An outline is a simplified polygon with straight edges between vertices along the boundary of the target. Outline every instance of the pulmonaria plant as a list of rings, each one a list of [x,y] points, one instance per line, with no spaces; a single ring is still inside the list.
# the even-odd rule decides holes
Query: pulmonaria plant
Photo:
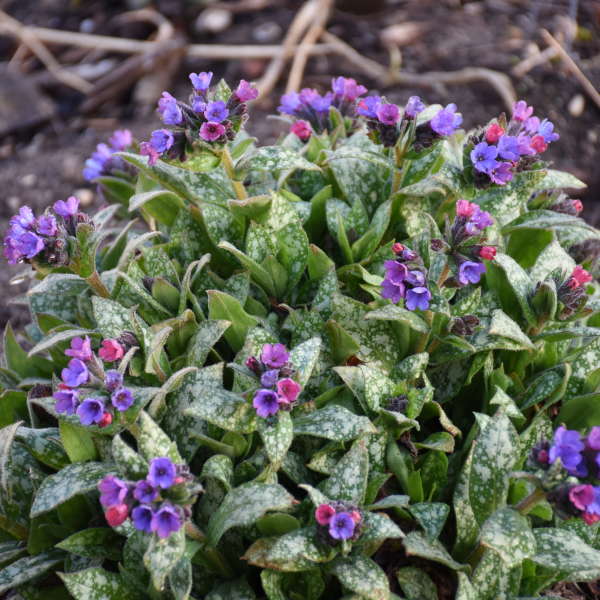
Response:
[[[279,111],[292,125],[275,145],[262,146],[243,130],[256,89],[244,80],[232,89],[205,72],[190,74],[191,94],[184,102],[164,91],[157,105],[163,125],[139,144],[121,129],[86,162],[86,174],[109,204],[88,218],[73,196],[36,216],[25,206],[11,220],[4,245],[7,262],[21,264],[18,282],[30,275],[30,287],[18,302],[28,305],[32,321],[17,333],[6,327],[0,376],[0,593],[22,597],[163,599],[370,600],[541,598],[558,582],[600,580],[599,499],[600,232],[580,218],[584,206],[574,192],[584,184],[571,175],[552,169],[542,158],[546,145],[559,140],[550,121],[537,119],[528,103],[517,102],[509,122],[502,116],[473,131],[464,131],[458,102],[430,105],[416,95],[396,104],[373,94],[352,78],[335,77],[330,90],[305,89],[282,97]]]

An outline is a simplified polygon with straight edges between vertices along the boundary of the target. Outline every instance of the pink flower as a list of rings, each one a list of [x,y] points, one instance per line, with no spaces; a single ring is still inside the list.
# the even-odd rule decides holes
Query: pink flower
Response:
[[[102,346],[98,352],[99,357],[106,362],[113,362],[121,359],[124,354],[124,350],[120,343],[116,340],[112,339],[106,339],[102,341]]]
[[[315,511],[315,518],[317,522],[321,525],[328,525],[335,514],[335,509],[327,504],[320,504]]]
[[[404,250],[404,245],[398,242],[397,242],[392,245],[392,250],[396,255],[401,254]]]
[[[457,201],[456,206],[456,210],[457,216],[462,217],[470,218],[474,213],[475,205],[466,200],[462,199]]]
[[[592,525],[600,521],[600,514],[596,514],[592,513],[584,512],[582,516],[583,520],[585,521],[587,525]]]
[[[570,488],[569,493],[569,499],[576,508],[583,511],[594,501],[594,489],[592,485],[587,484],[585,485],[578,485]]]
[[[106,427],[112,424],[112,420],[113,420],[112,414],[108,412],[104,412],[101,419],[98,423],[98,426],[101,428]]]
[[[531,146],[536,152],[540,154],[544,152],[547,148],[547,144],[544,139],[542,135],[534,135],[531,140]]]
[[[151,166],[155,165],[157,161],[159,156],[157,152],[154,148],[149,142],[145,141],[140,143],[140,154],[144,156],[148,156],[148,164]]]
[[[309,139],[312,133],[312,130],[310,125],[307,121],[303,120],[298,120],[292,125],[290,131],[297,136],[300,140],[305,141]]]
[[[301,386],[296,382],[289,378],[285,378],[277,382],[277,390],[279,397],[279,401],[286,404],[290,404],[295,402],[301,390]]]
[[[482,259],[489,260],[493,260],[495,257],[497,252],[495,247],[489,246],[484,246],[480,249],[479,254],[479,255]]]
[[[568,281],[568,286],[574,289],[593,280],[592,276],[584,269],[578,264],[573,271],[569,280]]]
[[[523,122],[527,120],[532,115],[534,110],[532,106],[528,106],[526,102],[521,100],[514,104],[513,109],[513,118],[517,121]]]
[[[505,132],[504,128],[503,128],[497,123],[492,123],[488,128],[485,135],[486,141],[490,144],[496,143]]]
[[[127,504],[119,504],[109,507],[105,512],[105,517],[108,524],[112,527],[116,527],[122,524],[127,518],[129,513],[129,509]]]
[[[350,512],[350,515],[353,521],[357,524],[361,522],[362,518],[362,517],[359,511],[353,510],[355,511]]]
[[[220,123],[209,121],[210,122],[203,123],[200,129],[200,137],[204,140],[209,142],[213,142],[217,140],[226,133],[225,127]]]
[[[583,209],[584,207],[582,202],[578,199],[573,199],[572,202],[573,207],[579,214]]]

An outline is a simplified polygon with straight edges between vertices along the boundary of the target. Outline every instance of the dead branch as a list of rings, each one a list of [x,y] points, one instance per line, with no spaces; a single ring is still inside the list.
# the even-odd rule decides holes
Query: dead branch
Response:
[[[584,90],[600,109],[600,94],[575,61],[567,52],[556,38],[555,38],[546,30],[542,28],[541,32],[544,39],[548,44],[556,50],[558,54],[579,82]]]
[[[520,78],[527,74],[529,71],[537,66],[541,65],[554,58],[558,55],[558,51],[553,47],[548,47],[542,51],[526,58],[512,68],[511,73],[515,76]]]

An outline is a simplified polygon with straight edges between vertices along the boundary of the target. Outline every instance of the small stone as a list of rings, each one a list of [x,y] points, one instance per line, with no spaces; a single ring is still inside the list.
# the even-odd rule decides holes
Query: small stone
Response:
[[[568,104],[568,110],[571,116],[575,117],[579,117],[583,112],[585,108],[585,97],[581,94],[577,94],[572,97]]]
[[[15,196],[10,196],[7,200],[8,207],[10,208],[11,212],[16,212],[19,208],[21,204],[21,201],[19,197]]]
[[[215,34],[222,32],[230,26],[232,22],[232,13],[228,10],[216,8],[209,8],[200,13],[195,23],[195,29],[199,32],[207,32]]]
[[[94,199],[94,195],[93,191],[87,188],[82,188],[75,190],[74,194],[80,201],[80,205],[84,207],[90,206]]]
[[[32,188],[37,182],[37,177],[34,173],[30,173],[23,176],[21,181],[24,187]]]
[[[279,39],[282,33],[282,29],[280,25],[273,21],[267,21],[255,27],[252,33],[252,37],[259,43],[271,43]]]

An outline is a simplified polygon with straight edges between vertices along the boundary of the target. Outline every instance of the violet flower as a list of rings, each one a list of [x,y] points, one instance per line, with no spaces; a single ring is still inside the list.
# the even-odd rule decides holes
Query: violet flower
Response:
[[[198,92],[206,92],[210,85],[213,76],[213,72],[202,72],[197,74],[195,73],[190,73],[189,78],[191,82],[194,89]]]
[[[148,480],[142,480],[137,482],[133,491],[133,495],[135,499],[142,503],[148,504],[154,501],[158,496],[158,491],[156,487],[152,485]]]
[[[133,404],[134,400],[132,393],[128,388],[122,387],[112,393],[111,398],[111,403],[118,411],[122,412],[127,410]]]
[[[411,96],[408,100],[404,110],[404,115],[406,118],[413,119],[420,113],[425,109],[425,104],[421,100],[420,96]]]
[[[169,503],[165,503],[157,510],[153,513],[151,521],[151,531],[156,532],[159,537],[163,539],[169,537],[170,534],[179,530],[182,525],[182,521],[180,513],[176,507]]]
[[[533,113],[533,106],[528,106],[526,102],[522,100],[520,100],[513,105],[513,119],[516,121],[523,122],[530,118]]]
[[[275,414],[279,411],[279,399],[278,395],[275,391],[266,389],[259,389],[255,394],[253,401],[253,405],[259,417],[266,418]]]
[[[146,504],[141,504],[133,509],[131,515],[134,526],[137,530],[147,533],[152,533],[152,522],[154,515],[152,507]]]
[[[392,126],[396,124],[400,117],[400,112],[398,106],[394,104],[380,104],[377,109],[376,113],[378,120],[382,123],[386,125]]]
[[[204,117],[209,121],[220,123],[226,119],[229,115],[229,111],[223,101],[213,101],[208,104],[204,112]]]
[[[365,98],[360,101],[357,107],[357,113],[362,116],[372,119],[377,119],[377,111],[382,102],[382,98],[378,96],[370,96]]]
[[[465,261],[459,266],[458,280],[462,285],[475,284],[479,282],[481,278],[481,276],[486,270],[485,264],[472,261]]]
[[[234,94],[240,102],[247,102],[253,100],[257,98],[259,94],[258,90],[255,88],[247,81],[242,79],[239,83],[237,88],[234,93]]]
[[[176,467],[168,457],[159,457],[153,459],[150,464],[147,479],[153,486],[164,489],[168,489],[174,484],[176,475]]]
[[[497,166],[488,173],[492,182],[501,185],[505,185],[513,179],[513,174],[511,170],[511,164],[507,162],[500,162]]]
[[[174,135],[170,130],[166,129],[159,129],[152,131],[150,139],[150,144],[155,151],[159,154],[163,154],[171,148],[174,142]]]
[[[163,122],[168,125],[180,125],[183,121],[183,113],[177,102],[177,100],[165,90],[158,102],[158,111]]]
[[[76,215],[78,211],[79,207],[79,200],[75,196],[71,196],[65,201],[60,200],[54,203],[53,208],[56,214],[57,214],[65,219],[67,219]]]
[[[101,493],[100,498],[100,502],[104,507],[108,507],[124,503],[129,492],[129,487],[124,481],[112,475],[108,475],[99,482],[98,488]]]
[[[395,305],[405,296],[406,288],[403,283],[393,283],[390,279],[385,278],[382,283],[382,298],[391,300]]]
[[[56,220],[54,216],[50,215],[42,215],[37,222],[37,232],[42,235],[49,236],[56,236],[58,229]]]
[[[341,512],[334,515],[329,522],[329,533],[332,538],[338,540],[347,540],[353,536],[356,524],[349,512]]]
[[[456,112],[457,107],[455,103],[450,103],[445,108],[440,110],[430,121],[430,126],[439,136],[451,136],[461,124],[463,119],[461,114]]]
[[[518,139],[514,136],[504,135],[498,140],[498,153],[500,157],[507,160],[514,161],[518,160],[520,156]]]
[[[71,340],[70,348],[65,350],[64,355],[84,361],[89,361],[93,356],[90,339],[87,335],[84,338],[76,337]]]
[[[103,399],[99,398],[85,398],[76,411],[82,425],[88,426],[99,423],[103,418],[105,407]]]
[[[495,146],[489,145],[485,142],[481,142],[473,148],[470,154],[471,160],[475,169],[481,172],[488,173],[498,165],[496,158],[498,155],[498,148]]]
[[[552,445],[549,452],[549,462],[553,463],[560,458],[562,464],[567,471],[572,474],[576,474],[580,465],[583,461],[582,452],[585,444],[581,441],[579,431],[567,430],[564,426],[560,426],[555,432]]]
[[[406,295],[405,305],[407,309],[413,311],[417,309],[424,310],[428,310],[431,297],[431,292],[425,287],[420,286],[407,290]]]
[[[79,398],[78,391],[69,389],[59,389],[53,394],[53,398],[56,400],[55,409],[58,413],[62,414],[73,415],[75,412],[79,403]]]
[[[67,367],[62,370],[61,375],[62,379],[67,386],[74,388],[86,383],[89,379],[89,372],[85,364],[79,359],[71,359],[68,364]]]
[[[289,359],[289,354],[283,344],[279,343],[273,344],[264,344],[261,355],[261,361],[270,368],[279,368],[285,365]]]

